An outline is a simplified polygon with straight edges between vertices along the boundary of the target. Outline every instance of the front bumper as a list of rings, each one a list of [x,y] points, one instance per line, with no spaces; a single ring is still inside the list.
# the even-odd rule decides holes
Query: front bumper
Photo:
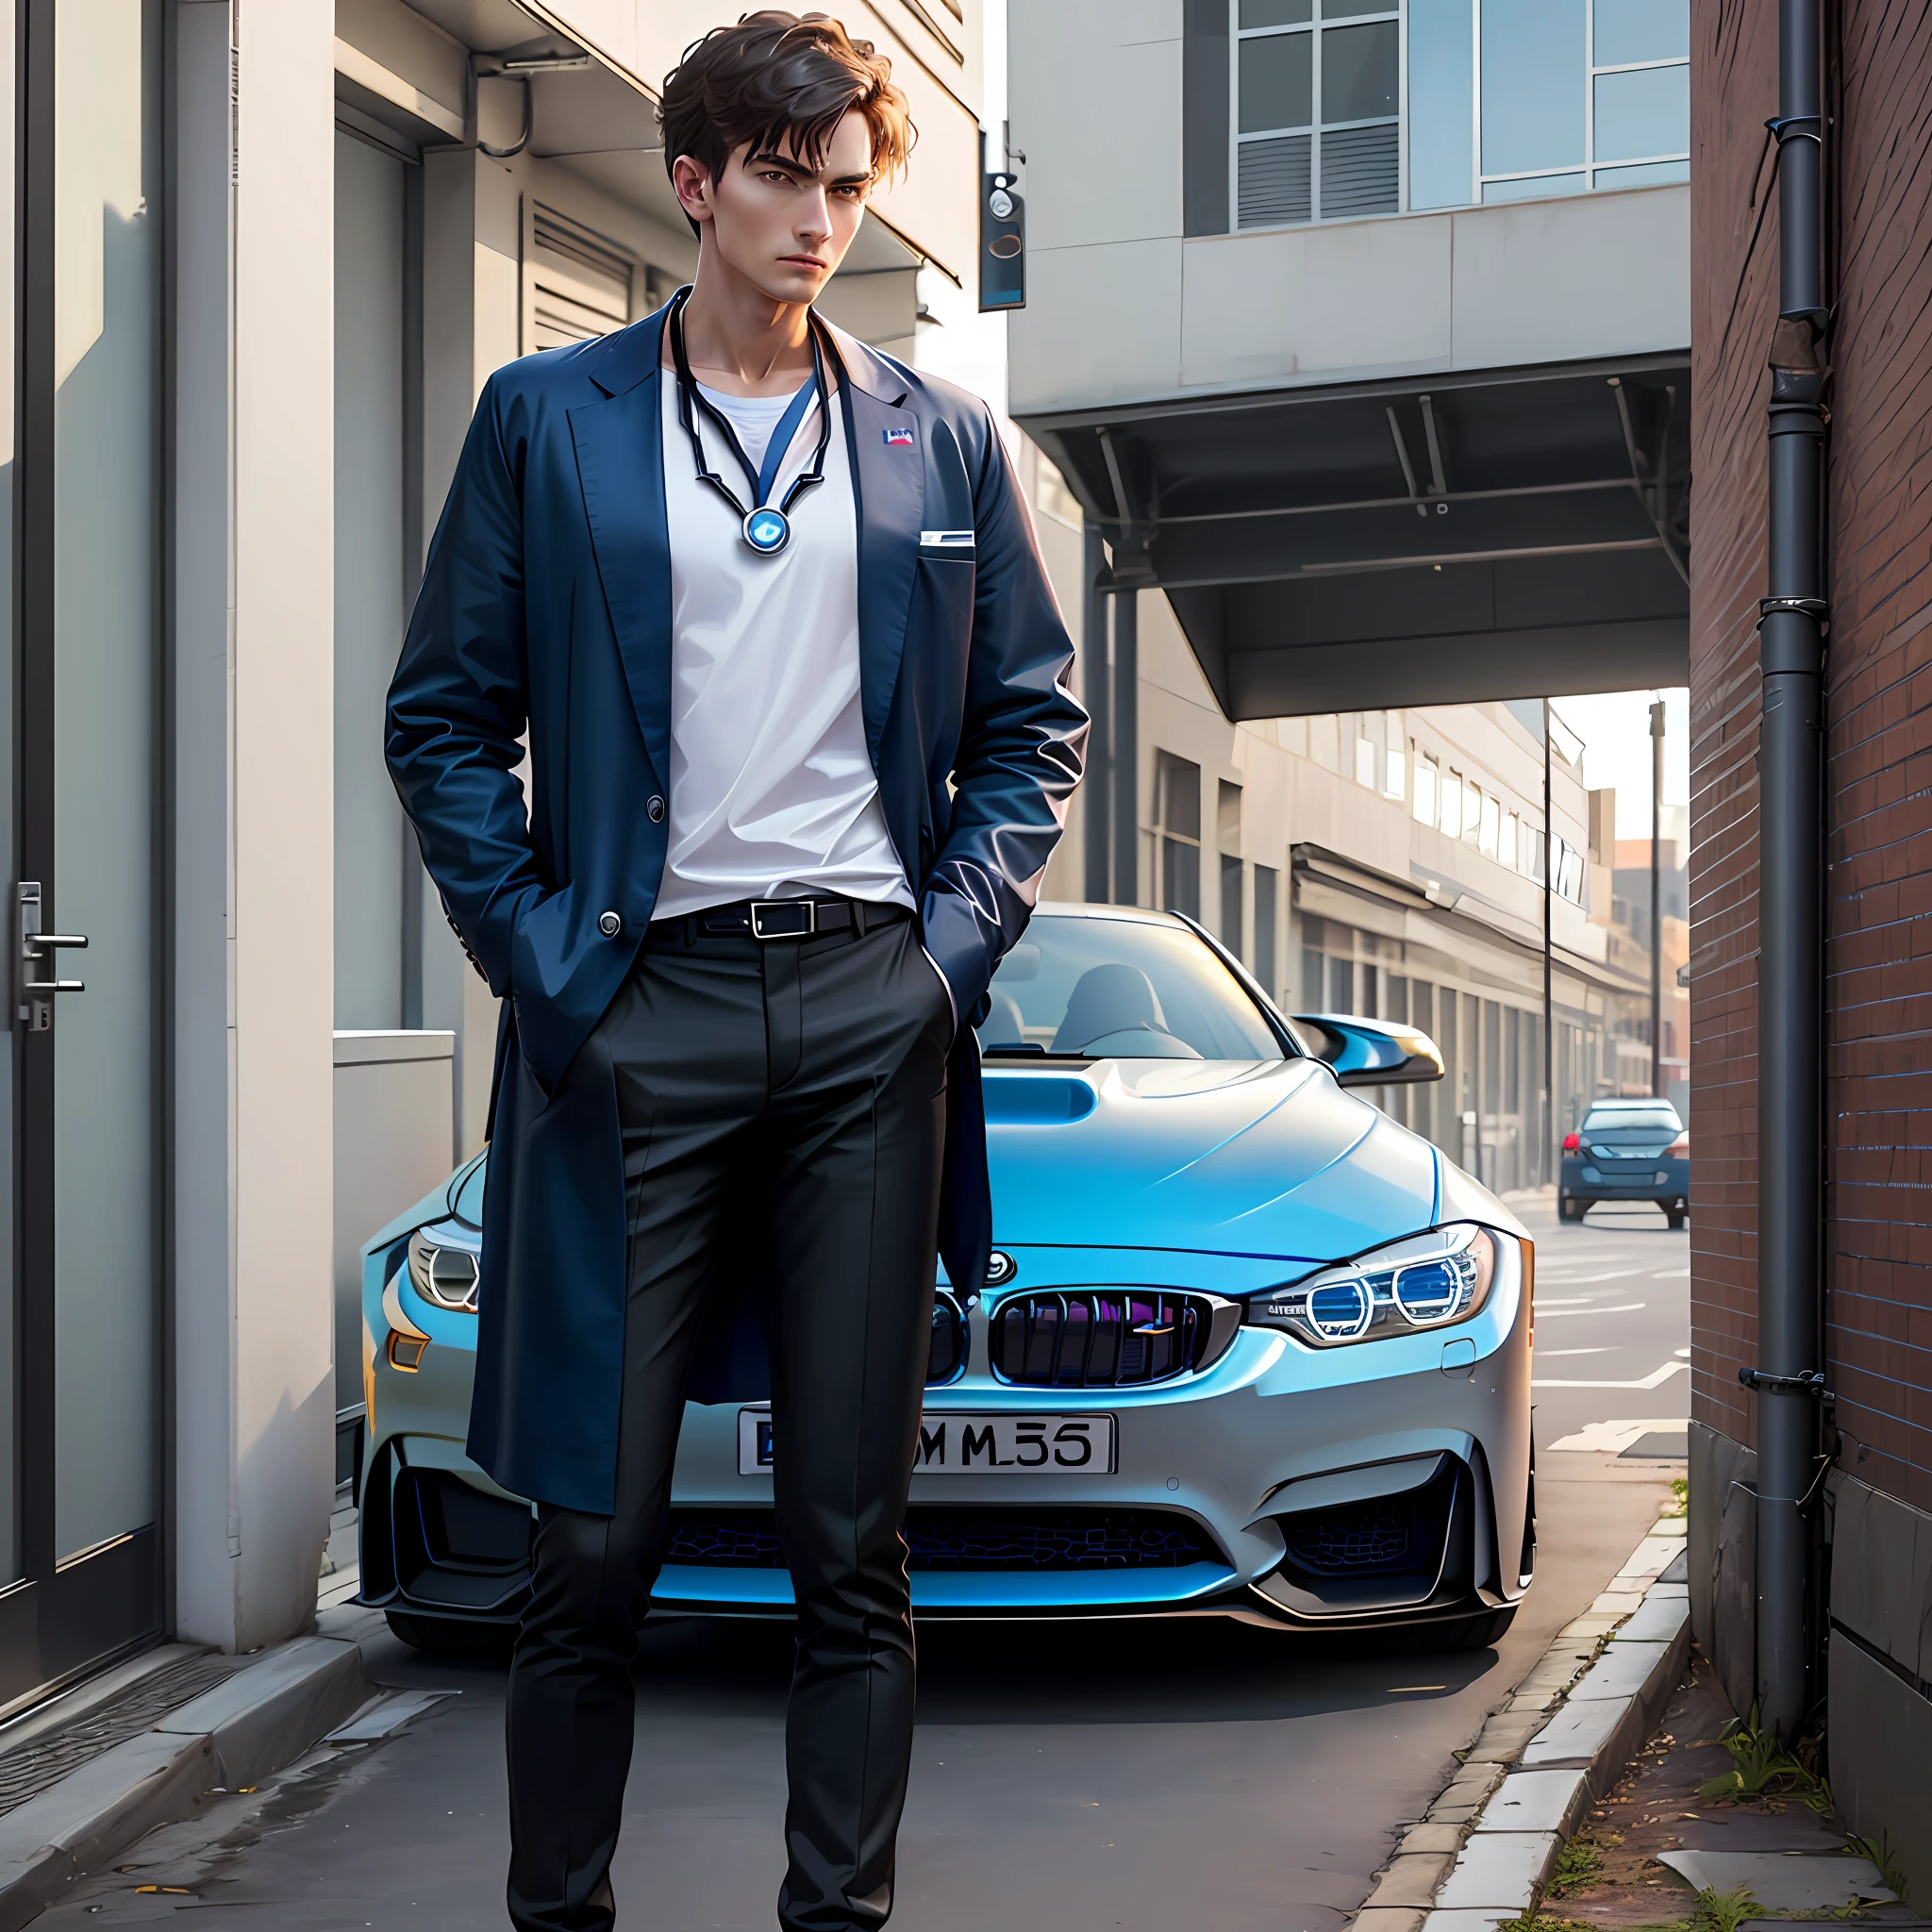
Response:
[[[914,1472],[907,1524],[912,1607],[923,1617],[1080,1617],[1211,1612],[1307,1629],[1356,1629],[1458,1617],[1516,1600],[1530,1571],[1528,1248],[1505,1237],[1496,1288],[1476,1319],[1448,1329],[1319,1351],[1271,1329],[1245,1326],[1208,1370],[1151,1387],[1098,1390],[1016,1388],[991,1373],[984,1317],[974,1312],[965,1373],[925,1394],[925,1414],[1112,1415],[1118,1449],[1110,1473]],[[431,1335],[411,1372],[391,1361],[382,1293],[365,1294],[370,1434],[361,1501],[363,1602],[417,1614],[509,1622],[527,1595],[529,1507],[494,1486],[462,1453],[475,1321],[425,1307],[391,1274],[384,1285],[403,1320]],[[739,1474],[739,1402],[687,1405],[674,1478],[672,1543],[653,1594],[665,1613],[790,1616],[793,1593],[776,1544],[770,1475]],[[1105,1256],[1106,1279],[1148,1280],[1235,1297],[1273,1284],[1279,1262],[1169,1254]],[[1092,1250],[1016,1250],[1027,1290],[1096,1280]]]

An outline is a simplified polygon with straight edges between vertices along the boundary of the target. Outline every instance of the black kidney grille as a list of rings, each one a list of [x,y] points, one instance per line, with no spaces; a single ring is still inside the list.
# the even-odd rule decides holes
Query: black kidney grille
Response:
[[[941,1288],[935,1292],[925,1384],[929,1386],[943,1384],[952,1380],[965,1369],[968,1350],[968,1330],[966,1321],[958,1303],[950,1291]]]
[[[1010,1383],[1045,1387],[1127,1387],[1162,1381],[1203,1366],[1212,1327],[1211,1306],[1205,1297],[1156,1290],[1094,1289],[1038,1292],[1008,1297],[994,1311],[990,1337],[992,1366],[1000,1376]]]
[[[1184,1514],[1158,1509],[1038,1509],[914,1505],[908,1512],[904,1529],[910,1572],[1040,1571],[1161,1568],[1226,1560],[1199,1525]],[[785,1566],[773,1511],[673,1510],[666,1563],[724,1568],[779,1569]]]

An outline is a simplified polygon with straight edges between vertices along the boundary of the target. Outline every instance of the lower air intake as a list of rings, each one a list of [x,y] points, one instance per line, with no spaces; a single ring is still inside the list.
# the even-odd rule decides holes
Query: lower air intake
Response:
[[[1177,1567],[1226,1559],[1194,1521],[1177,1512],[1156,1509],[1027,1509],[912,1506],[904,1529],[911,1572],[989,1572],[1115,1570]],[[710,1567],[775,1569],[785,1567],[773,1513],[766,1511],[710,1511],[674,1510],[666,1562]]]

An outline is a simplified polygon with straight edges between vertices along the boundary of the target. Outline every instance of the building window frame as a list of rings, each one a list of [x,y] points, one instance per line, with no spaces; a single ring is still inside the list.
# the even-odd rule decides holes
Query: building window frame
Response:
[[[1577,188],[1551,187],[1553,196],[1610,191],[1620,186],[1663,185],[1599,180],[1599,175],[1614,176],[1637,169],[1683,165],[1687,181],[1690,152],[1687,143],[1681,151],[1600,161],[1596,154],[1595,99],[1600,75],[1689,67],[1689,54],[1639,61],[1597,64],[1595,19],[1598,0],[1583,0],[1583,146],[1581,162],[1552,168],[1487,172],[1483,168],[1483,0],[1472,0],[1472,160],[1473,206],[1489,206],[1510,200],[1544,197],[1503,194],[1491,201],[1487,190],[1517,183],[1578,181]],[[1405,125],[1407,121],[1407,73],[1404,76]]]
[[[1408,211],[1407,8],[1405,0],[1391,0],[1375,11],[1327,23],[1318,18],[1321,0],[1311,0],[1309,20],[1247,28],[1241,22],[1241,0],[1228,0],[1228,96],[1227,216],[1230,233],[1253,233],[1390,218]],[[1396,76],[1397,101],[1394,114],[1329,123],[1322,117],[1323,43],[1326,30],[1391,24],[1397,28]],[[1310,120],[1298,125],[1243,130],[1241,124],[1241,62],[1242,46],[1267,39],[1308,36],[1310,40]],[[1367,212],[1323,215],[1323,136],[1393,125],[1396,130],[1397,171],[1394,207]],[[1308,142],[1308,215],[1301,220],[1243,222],[1241,215],[1241,163],[1243,145],[1305,136]]]

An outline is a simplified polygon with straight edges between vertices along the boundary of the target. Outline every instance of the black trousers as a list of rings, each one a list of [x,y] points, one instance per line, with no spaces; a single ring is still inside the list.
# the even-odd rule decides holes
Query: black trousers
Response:
[[[635,971],[567,1077],[615,1080],[624,1137],[630,1223],[625,1373],[613,1516],[539,1507],[532,1594],[515,1649],[507,1701],[511,1835],[508,1912],[519,1932],[610,1932],[616,1915],[609,1875],[634,1737],[633,1663],[666,1533],[673,1462],[691,1363],[727,1232],[754,1213],[769,1219],[773,1271],[772,1365],[776,1524],[798,1603],[797,1653],[787,1722],[788,1869],[777,1907],[785,1932],[851,1932],[882,1924],[890,1910],[914,1715],[914,1660],[902,1524],[914,1454],[930,1326],[951,1004],[908,918],[799,941],[653,931]]]

